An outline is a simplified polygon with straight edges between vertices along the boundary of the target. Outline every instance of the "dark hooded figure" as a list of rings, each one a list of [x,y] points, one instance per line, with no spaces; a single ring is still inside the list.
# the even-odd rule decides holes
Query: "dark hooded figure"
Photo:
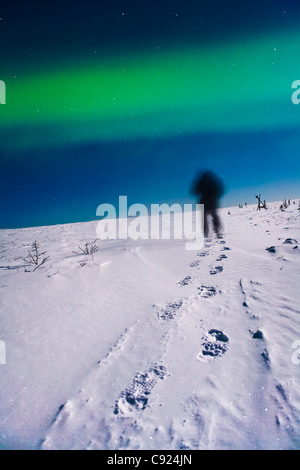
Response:
[[[212,171],[205,171],[195,180],[192,186],[191,191],[192,195],[196,196],[199,204],[204,204],[204,235],[207,236],[209,232],[208,216],[210,215],[212,218],[214,231],[215,231],[217,235],[221,235],[221,231],[222,225],[217,211],[219,204],[219,200],[223,195],[224,191],[224,187],[223,183],[219,177],[215,175]]]

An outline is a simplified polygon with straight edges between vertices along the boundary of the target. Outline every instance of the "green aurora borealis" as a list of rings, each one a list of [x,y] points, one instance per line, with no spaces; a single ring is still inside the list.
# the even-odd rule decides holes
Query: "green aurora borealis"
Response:
[[[27,147],[79,142],[92,140],[125,139],[162,135],[171,136],[178,133],[215,132],[278,128],[296,126],[300,124],[300,110],[291,103],[291,84],[296,79],[295,64],[300,42],[300,32],[295,32],[267,38],[250,40],[241,44],[227,44],[207,50],[190,47],[182,50],[157,51],[152,55],[131,56],[119,59],[103,58],[90,62],[76,60],[51,71],[43,72],[33,68],[21,70],[15,77],[6,80],[7,92],[7,106],[1,108],[1,123],[0,127],[2,147]],[[12,139],[12,134],[18,135],[18,139]]]

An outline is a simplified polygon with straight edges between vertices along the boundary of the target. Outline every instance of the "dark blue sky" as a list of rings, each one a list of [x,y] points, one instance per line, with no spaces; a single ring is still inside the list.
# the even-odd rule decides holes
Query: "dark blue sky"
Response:
[[[15,155],[2,163],[4,177],[1,186],[1,213],[2,227],[17,227],[94,220],[98,204],[109,202],[117,207],[119,195],[128,195],[128,205],[138,202],[146,204],[168,202],[192,202],[189,191],[192,180],[200,169],[213,168],[225,182],[226,193],[222,202],[223,206],[236,205],[243,202],[256,203],[255,193],[261,191],[267,200],[291,198],[298,194],[300,135],[292,131],[279,133],[246,133],[223,135],[197,135],[180,137],[169,139],[149,139],[137,141],[100,144],[94,143],[55,149],[55,157],[53,149],[30,151],[30,157]]]

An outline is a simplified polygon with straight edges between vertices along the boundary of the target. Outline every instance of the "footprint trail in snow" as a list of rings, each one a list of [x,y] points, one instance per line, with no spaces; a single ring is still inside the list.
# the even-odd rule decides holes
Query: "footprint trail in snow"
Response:
[[[124,332],[116,343],[85,380],[81,389],[60,408],[43,441],[42,448],[129,449],[157,448],[172,449],[253,448],[276,448],[279,444],[283,448],[296,448],[299,444],[300,419],[296,404],[300,402],[299,388],[295,379],[285,368],[292,369],[289,356],[292,340],[297,337],[300,312],[296,302],[292,302],[294,286],[289,286],[290,277],[286,271],[297,261],[296,237],[279,239],[272,253],[264,247],[256,249],[255,231],[260,226],[251,223],[255,241],[251,247],[245,248],[237,227],[235,236],[228,240],[210,238],[192,260],[187,262],[185,270],[174,280],[174,297],[166,302],[153,304],[148,320],[144,323],[138,321]],[[286,296],[281,288],[282,282],[286,288]],[[264,215],[254,214],[258,219]]]

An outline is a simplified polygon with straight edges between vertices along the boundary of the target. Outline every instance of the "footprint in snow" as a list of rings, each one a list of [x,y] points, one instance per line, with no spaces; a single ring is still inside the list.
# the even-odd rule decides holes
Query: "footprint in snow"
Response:
[[[290,244],[297,245],[297,243],[298,243],[296,239],[288,238],[282,243],[285,244]]]
[[[209,298],[215,296],[217,293],[216,288],[212,286],[206,286],[202,285],[201,287],[198,287],[199,294],[198,295],[203,298]]]
[[[210,329],[203,339],[202,345],[203,347],[202,351],[197,355],[198,359],[206,362],[215,358],[221,356],[228,350],[229,346],[229,338],[220,330],[214,329]]]
[[[158,312],[157,313],[157,317],[161,320],[166,321],[173,320],[176,316],[177,312],[180,308],[184,302],[181,300],[178,301],[170,302],[164,307],[160,308]],[[158,307],[155,304],[154,307]]]
[[[200,265],[202,263],[200,262],[202,261],[198,260],[193,262],[190,264],[190,267],[196,267]]]
[[[185,278],[177,282],[178,285],[183,286],[189,285],[192,281],[192,277],[190,276],[186,276]]]
[[[129,387],[122,392],[114,407],[114,414],[127,415],[131,415],[137,412],[143,411],[147,407],[150,395],[159,378],[163,380],[167,374],[167,371],[165,367],[161,365],[155,365],[154,367],[143,373],[137,373]]]
[[[208,256],[209,254],[209,252],[207,251],[203,251],[205,252],[201,252],[197,253],[197,256],[202,257]]]
[[[210,273],[212,275],[214,275],[223,271],[223,267],[221,266],[217,266],[213,268],[211,268]]]
[[[227,255],[223,254],[222,254],[215,260],[218,262],[228,258]]]

